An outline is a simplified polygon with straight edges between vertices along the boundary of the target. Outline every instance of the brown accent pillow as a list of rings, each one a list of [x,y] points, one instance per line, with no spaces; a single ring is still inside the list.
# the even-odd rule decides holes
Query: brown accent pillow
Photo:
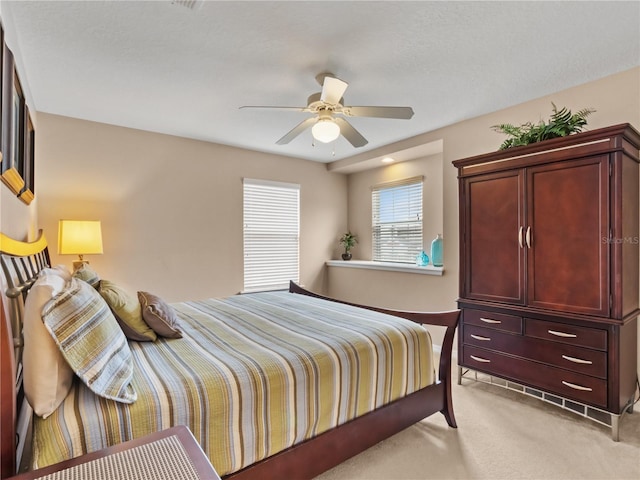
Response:
[[[139,291],[138,298],[142,308],[142,315],[143,319],[153,330],[157,335],[168,338],[182,338],[182,333],[178,326],[179,320],[174,309],[160,298],[147,292]]]

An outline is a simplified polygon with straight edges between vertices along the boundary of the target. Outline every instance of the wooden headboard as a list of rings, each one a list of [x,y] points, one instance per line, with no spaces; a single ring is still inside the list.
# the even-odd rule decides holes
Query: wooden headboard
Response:
[[[38,239],[33,242],[23,242],[17,241],[0,233],[0,385],[0,478],[4,478],[15,474],[20,464],[32,415],[32,410],[25,398],[22,386],[22,355],[23,345],[22,324],[25,298],[29,289],[36,279],[39,272],[44,268],[50,266],[50,259],[46,239],[40,230]]]

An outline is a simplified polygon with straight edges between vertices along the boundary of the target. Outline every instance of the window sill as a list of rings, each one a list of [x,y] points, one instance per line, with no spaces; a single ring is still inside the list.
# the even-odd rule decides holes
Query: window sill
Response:
[[[361,268],[360,269],[380,270],[430,275],[442,276],[444,271],[444,267],[435,267],[431,265],[425,266],[420,266],[407,264],[386,262],[379,262],[359,260],[351,260],[347,261],[339,260],[328,260],[325,265],[332,267]]]

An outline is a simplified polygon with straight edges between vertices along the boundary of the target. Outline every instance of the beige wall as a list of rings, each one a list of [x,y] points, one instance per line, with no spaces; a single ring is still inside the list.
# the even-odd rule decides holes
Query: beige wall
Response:
[[[452,164],[454,160],[497,150],[504,137],[489,129],[496,123],[510,123],[517,124],[549,118],[553,101],[558,107],[565,106],[575,111],[588,107],[598,110],[589,117],[589,130],[620,123],[630,123],[640,130],[640,67],[631,70],[494,113],[471,119],[400,142],[396,145],[368,153],[372,157],[413,146],[443,140],[442,172],[444,258],[445,274],[441,277],[332,267],[329,276],[329,293],[355,302],[372,303],[382,306],[412,309],[439,309],[454,308],[458,292],[458,206],[457,173]],[[363,239],[371,236],[370,215],[370,186],[380,178],[387,180],[404,177],[405,173],[399,164],[379,169],[373,173],[369,171],[349,174],[349,228]],[[365,239],[353,253],[367,259],[371,245]],[[410,168],[412,175],[428,171],[423,160],[415,160]],[[425,249],[434,234],[426,230],[425,235]]]
[[[37,221],[36,214],[37,210],[35,201],[28,207],[11,192],[5,185],[0,182],[0,232],[20,240],[33,240],[33,233],[36,229]]]
[[[74,258],[56,255],[58,219],[94,219],[102,221],[104,254],[86,257],[102,277],[118,282],[132,291],[147,290],[171,301],[236,294],[243,289],[243,272],[242,177],[249,177],[301,184],[301,282],[318,291],[325,291],[324,261],[338,253],[337,237],[346,227],[347,180],[345,175],[328,172],[324,164],[260,153],[198,141],[40,113],[37,134],[37,193],[39,205],[39,225],[47,232],[52,251],[52,261],[70,265]]]

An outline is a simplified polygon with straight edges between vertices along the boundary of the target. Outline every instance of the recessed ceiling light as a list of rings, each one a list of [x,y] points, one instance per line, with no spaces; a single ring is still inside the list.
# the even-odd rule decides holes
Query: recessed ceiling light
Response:
[[[389,157],[386,157],[382,159],[382,163],[391,163],[395,161],[393,158]]]

